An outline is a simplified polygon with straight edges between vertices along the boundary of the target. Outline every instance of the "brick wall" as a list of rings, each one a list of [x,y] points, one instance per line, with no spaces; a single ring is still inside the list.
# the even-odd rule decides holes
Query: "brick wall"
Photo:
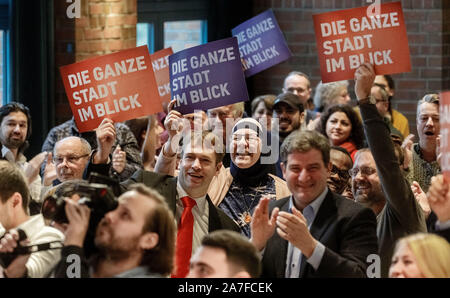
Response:
[[[76,61],[80,61],[91,57],[110,53],[136,46],[137,0],[82,0],[82,9],[81,18],[76,19]]]
[[[56,63],[56,67],[84,60],[88,58],[102,55],[118,51],[136,46],[137,1],[137,0],[81,0],[81,17],[74,20],[67,18],[65,11],[68,5],[63,1],[55,1],[55,15]],[[62,83],[61,77],[58,70],[56,77],[56,94],[58,95],[55,102],[56,108],[56,123],[58,124],[70,118],[72,115]]]
[[[444,88],[449,88],[450,66],[449,31],[449,10],[443,10],[442,3],[450,1],[432,0],[401,0],[404,13],[411,55],[412,72],[393,75],[396,85],[396,94],[392,105],[410,119],[410,129],[412,133],[416,133],[415,120],[416,101],[426,93],[439,91]],[[313,14],[330,11],[364,6],[369,5],[365,0],[255,0],[254,12],[255,15],[269,8],[273,10],[293,55],[289,60],[257,75],[253,78],[254,94],[272,93],[276,94],[281,91],[284,76],[291,70],[299,70],[311,75],[313,89],[320,80],[320,73],[312,18]],[[447,18],[443,20],[443,14],[447,14]],[[383,3],[392,1],[381,1]],[[356,99],[353,94],[352,98]]]

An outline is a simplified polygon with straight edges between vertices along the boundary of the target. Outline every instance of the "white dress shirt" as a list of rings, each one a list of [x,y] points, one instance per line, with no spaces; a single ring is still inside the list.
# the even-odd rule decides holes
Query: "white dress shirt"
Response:
[[[288,249],[286,262],[286,266],[285,277],[292,278],[298,278],[300,273],[300,267],[302,259],[302,253],[300,249],[294,246],[288,241]],[[328,192],[328,188],[326,188],[315,200],[305,207],[302,213],[307,221],[309,231],[320,207]],[[312,254],[306,261],[313,266],[316,271],[319,266],[325,251],[325,246],[317,240],[317,245]],[[293,201],[293,197],[291,195],[289,206],[290,211],[294,205]]]

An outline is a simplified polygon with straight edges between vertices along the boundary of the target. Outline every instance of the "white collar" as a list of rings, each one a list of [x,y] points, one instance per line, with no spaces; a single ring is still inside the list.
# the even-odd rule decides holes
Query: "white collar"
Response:
[[[189,196],[190,197],[181,185],[179,181],[179,179],[177,179],[177,190],[178,196],[177,201],[181,203],[181,198],[187,196]],[[191,198],[195,200],[197,205],[200,210],[205,210],[206,200],[206,196],[208,194],[204,194],[206,195],[200,197],[195,198]]]

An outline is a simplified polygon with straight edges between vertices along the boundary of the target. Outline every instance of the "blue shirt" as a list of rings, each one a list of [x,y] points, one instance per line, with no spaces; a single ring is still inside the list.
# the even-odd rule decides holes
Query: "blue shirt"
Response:
[[[289,242],[286,262],[286,266],[285,277],[290,278],[298,278],[300,273],[300,266],[303,256],[300,249],[296,247]],[[328,192],[328,188],[325,189],[315,200],[305,207],[302,213],[307,221],[309,231],[320,207]],[[320,264],[322,259],[325,252],[325,246],[321,243],[317,241],[317,244],[315,248],[311,257],[306,260],[316,271]],[[291,196],[289,204],[289,210],[292,214],[292,206],[294,206],[293,197]]]

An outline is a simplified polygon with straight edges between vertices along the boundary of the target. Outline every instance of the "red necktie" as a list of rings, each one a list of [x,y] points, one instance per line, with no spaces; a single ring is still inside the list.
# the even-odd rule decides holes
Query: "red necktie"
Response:
[[[186,277],[189,271],[189,264],[192,252],[193,226],[194,222],[194,218],[192,213],[192,209],[196,204],[195,200],[191,198],[186,196],[181,198],[184,207],[178,227],[176,246],[176,250],[175,263],[176,263],[175,274],[171,274],[173,278],[182,278]]]

